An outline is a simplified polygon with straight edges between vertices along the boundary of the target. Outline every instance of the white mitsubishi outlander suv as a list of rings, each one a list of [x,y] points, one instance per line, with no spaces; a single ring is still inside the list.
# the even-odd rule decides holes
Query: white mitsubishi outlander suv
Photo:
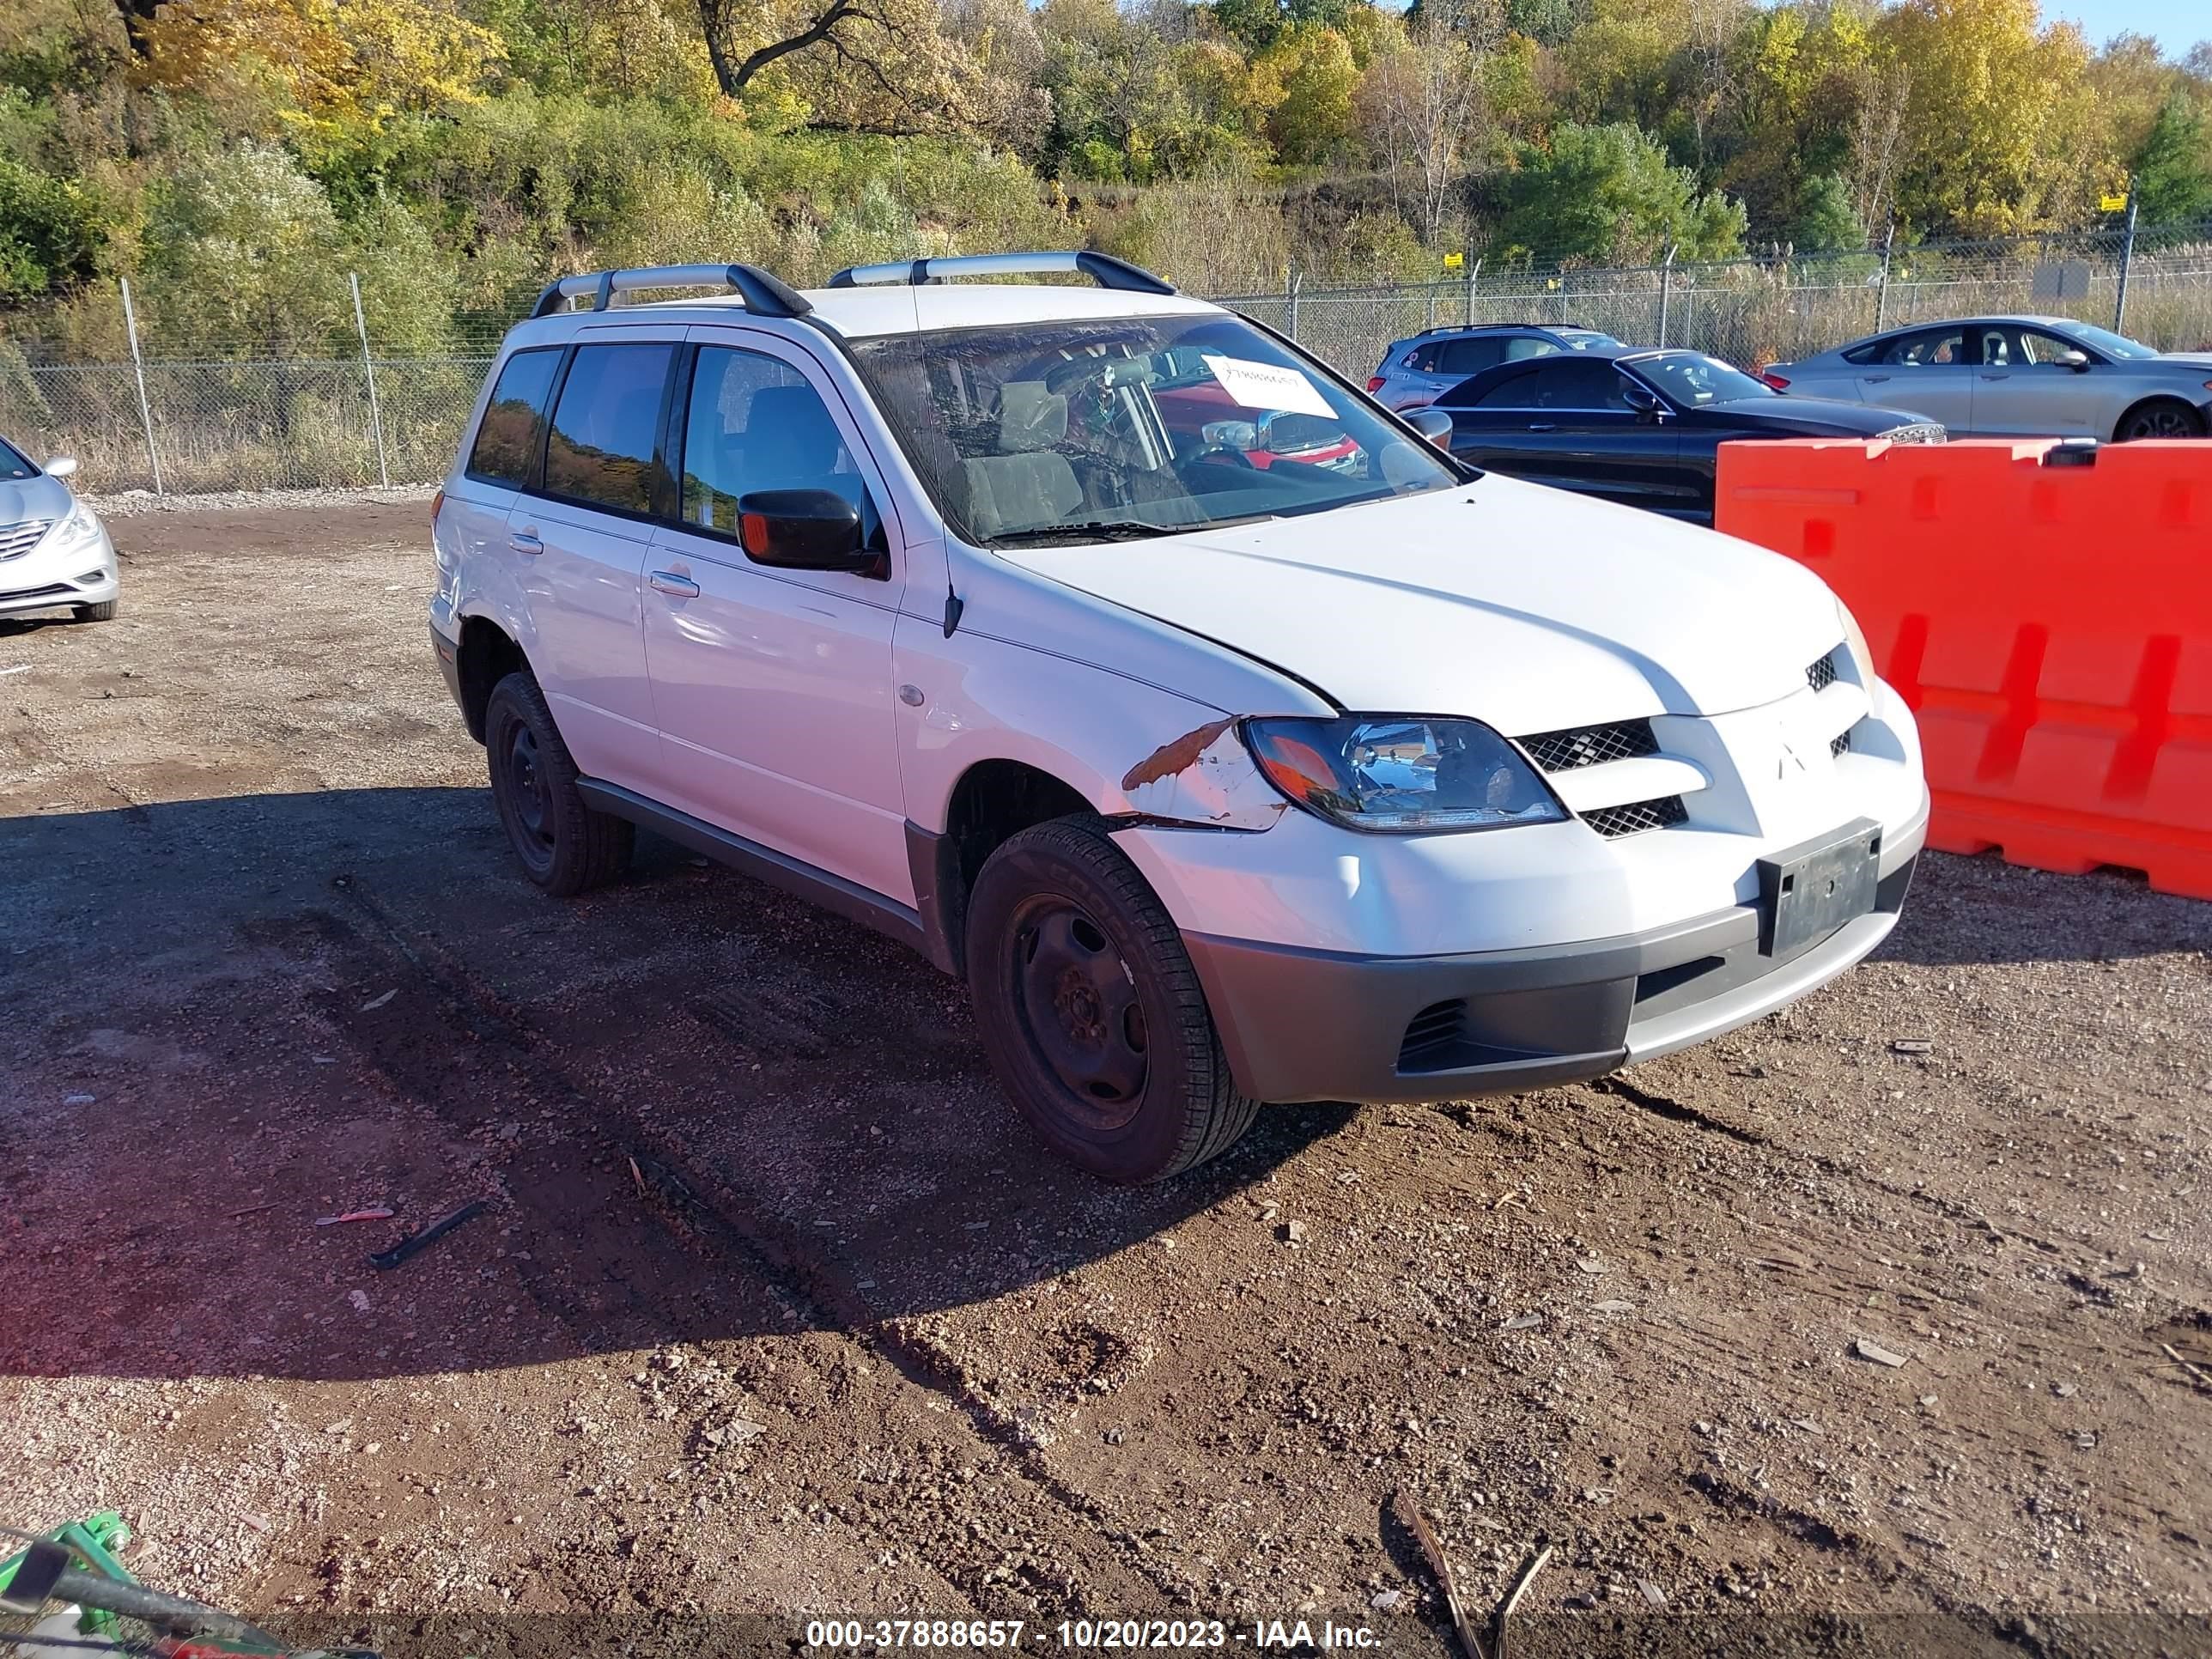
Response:
[[[1005,1089],[1044,1139],[1098,1176],[1133,1182],[1182,1172],[1231,1145],[1264,1101],[1449,1099],[1591,1079],[1758,1018],[1843,972],[1895,925],[1929,812],[1914,723],[1838,599],[1805,568],[1722,535],[1465,467],[1274,332],[1105,256],[1066,252],[939,258],[848,270],[806,295],[745,265],[617,271],[561,280],[507,338],[435,511],[435,654],[489,764],[496,810],[531,878],[565,895],[616,877],[640,824],[892,934],[969,983],[981,1036]],[[621,295],[708,287],[712,298],[617,304]]]

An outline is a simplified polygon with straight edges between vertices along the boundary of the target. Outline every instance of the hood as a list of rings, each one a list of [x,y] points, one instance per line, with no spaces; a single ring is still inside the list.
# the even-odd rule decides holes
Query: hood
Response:
[[[1808,435],[1874,436],[1903,425],[1928,422],[1926,417],[1890,408],[1832,399],[1784,394],[1772,398],[1745,398],[1705,406],[1728,412],[1754,416],[1763,422],[1802,428]]]
[[[2186,367],[2212,369],[2212,351],[2162,353],[2155,359],[2147,361]]]
[[[68,514],[75,500],[63,482],[42,475],[22,480],[0,479],[0,527],[32,520],[58,520]]]
[[[1030,570],[1231,647],[1304,680],[1352,712],[1474,716],[1515,736],[1663,713],[1713,714],[1771,702],[1805,688],[1808,667],[1844,639],[1834,599],[1816,576],[1790,560],[1729,538],[1638,511],[1492,474],[1449,490],[1183,536],[1096,546],[1016,548],[1000,555]]]

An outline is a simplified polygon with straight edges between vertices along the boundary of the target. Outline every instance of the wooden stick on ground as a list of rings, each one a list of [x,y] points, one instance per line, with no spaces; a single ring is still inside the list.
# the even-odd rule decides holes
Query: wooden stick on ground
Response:
[[[1492,1632],[1492,1659],[1505,1659],[1508,1621],[1525,1592],[1554,1553],[1554,1546],[1547,1545],[1531,1558],[1493,1615]]]
[[[1392,1509],[1398,1520],[1413,1534],[1443,1595],[1453,1627],[1468,1659],[1491,1659],[1462,1605],[1452,1571],[1435,1533],[1407,1489],[1401,1487],[1393,1494]]]

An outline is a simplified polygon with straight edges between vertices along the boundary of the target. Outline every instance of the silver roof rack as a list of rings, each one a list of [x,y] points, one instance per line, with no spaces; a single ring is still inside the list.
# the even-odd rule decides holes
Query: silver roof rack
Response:
[[[1166,295],[1178,292],[1172,284],[1140,267],[1109,255],[1087,251],[1048,251],[980,255],[938,257],[853,267],[838,271],[827,283],[832,289],[883,284],[928,285],[954,277],[1040,274],[1079,274],[1090,276],[1102,288]]]
[[[581,274],[561,278],[545,287],[529,315],[538,319],[567,309],[572,299],[590,294],[592,311],[609,310],[616,295],[654,289],[701,287],[717,288],[740,296],[748,312],[769,316],[797,318],[813,309],[810,302],[772,274],[751,265],[732,264],[637,268]]]

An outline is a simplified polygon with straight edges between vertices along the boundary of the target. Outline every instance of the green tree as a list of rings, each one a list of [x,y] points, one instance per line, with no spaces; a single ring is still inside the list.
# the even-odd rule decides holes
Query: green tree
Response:
[[[56,179],[0,155],[0,300],[28,301],[91,276],[97,268],[107,235],[106,216],[100,198],[75,181]]]
[[[2212,217],[2212,141],[2201,106],[2185,93],[2177,90],[2160,108],[2133,164],[2133,186],[2140,222],[2152,225],[2179,223]]]
[[[1342,159],[1350,152],[1354,128],[1352,98],[1361,79],[1348,42],[1334,30],[1321,26],[1297,26],[1283,32],[1274,45],[1254,59],[1255,100],[1273,108],[1267,126],[1282,161],[1291,166],[1310,166]]]
[[[1867,231],[1857,217],[1849,185],[1838,173],[1825,173],[1810,179],[1800,194],[1796,210],[1786,229],[1786,238],[1799,252],[1828,252],[1861,248],[1865,245]]]
[[[1637,264],[1656,260],[1671,244],[1685,259],[1717,259],[1739,253],[1748,225],[1742,205],[1717,192],[1700,192],[1692,171],[1671,165],[1662,145],[1627,123],[1591,127],[1565,123],[1553,130],[1548,146],[1521,145],[1516,168],[1505,183],[1498,240],[1545,262],[1558,260]]]

